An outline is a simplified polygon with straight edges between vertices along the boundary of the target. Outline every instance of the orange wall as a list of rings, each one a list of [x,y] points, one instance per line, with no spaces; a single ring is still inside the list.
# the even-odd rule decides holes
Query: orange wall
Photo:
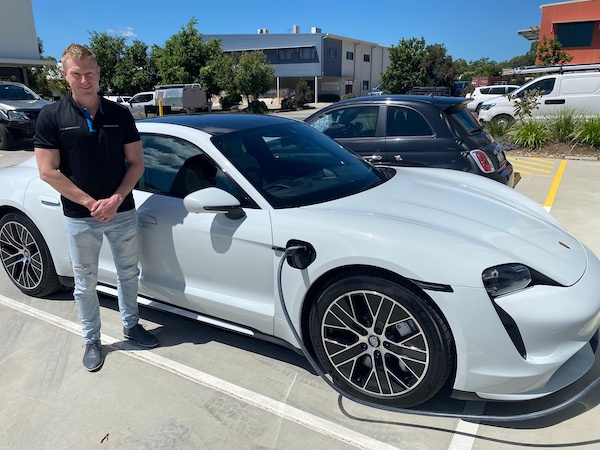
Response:
[[[552,23],[563,22],[596,21],[592,37],[592,43],[591,47],[563,47],[563,49],[574,57],[570,64],[595,63],[600,62],[600,0],[588,0],[590,1],[567,2],[563,4],[554,4],[546,6],[542,6],[542,19],[540,27],[540,42],[543,36],[549,39],[555,38],[555,28]]]

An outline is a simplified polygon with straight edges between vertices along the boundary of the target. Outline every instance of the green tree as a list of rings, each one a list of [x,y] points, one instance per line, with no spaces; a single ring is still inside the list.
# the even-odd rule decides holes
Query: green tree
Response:
[[[148,56],[148,45],[136,39],[131,45],[125,47],[122,59],[116,68],[115,75],[113,79],[113,91],[117,94],[134,94],[141,91],[151,90],[157,84],[158,80],[156,67],[154,63]]]
[[[275,69],[268,64],[266,55],[261,51],[243,52],[235,69],[235,83],[238,92],[247,99],[250,104],[250,97],[256,100],[262,94],[268,91],[272,87],[274,79]]]
[[[93,31],[90,34],[89,49],[95,53],[98,64],[101,70],[100,89],[105,92],[112,92],[115,87],[115,80],[116,72],[122,60],[125,48],[126,37],[118,36],[112,36],[104,32],[100,33]]]
[[[475,61],[471,61],[469,65],[471,70],[475,76],[500,76],[502,72],[502,66],[496,62],[486,57]]]
[[[166,40],[163,47],[153,46],[151,56],[156,65],[160,82],[164,84],[183,83],[199,83],[201,78],[201,69],[208,64],[215,56],[215,43],[207,44],[203,42],[203,37],[196,28],[197,20],[193,17],[186,26],[182,26],[180,31]]]
[[[219,95],[224,89],[221,80],[227,77],[222,75],[223,64],[228,65],[230,60],[227,56],[224,55],[222,50],[220,40],[214,39],[206,42],[207,58],[207,64],[200,69],[200,82],[209,100],[209,106],[211,103],[211,99]],[[234,72],[230,71],[228,75],[232,76]]]
[[[444,45],[440,44],[427,45],[421,63],[424,73],[423,86],[442,86],[453,87],[453,85],[458,73],[457,66],[453,61],[451,56],[447,55],[447,51]]]
[[[543,36],[541,41],[538,42],[537,51],[537,59],[540,61],[541,65],[558,65],[567,63],[573,60],[573,56],[563,50],[562,45],[556,37],[549,39],[545,36]]]
[[[27,78],[29,87],[37,93],[47,98],[51,98],[53,95],[53,89],[58,86],[53,82],[53,78],[63,78],[56,66],[41,66],[39,67],[35,67],[27,68]],[[38,44],[38,48],[41,60],[56,61],[53,57],[49,57],[43,56],[43,42],[39,37],[37,38]]]
[[[425,40],[422,36],[420,39],[414,38],[406,39],[402,38],[397,46],[392,45],[390,49],[390,63],[387,69],[382,75],[382,82],[386,93],[401,94],[409,93],[413,87],[423,85],[425,73],[422,63],[423,58],[425,54]]]

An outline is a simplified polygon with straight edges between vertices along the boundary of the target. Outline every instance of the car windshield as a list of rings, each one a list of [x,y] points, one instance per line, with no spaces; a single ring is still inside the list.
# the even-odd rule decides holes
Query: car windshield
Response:
[[[0,84],[0,100],[37,100],[41,98],[32,91],[25,86],[11,85],[4,85]]]
[[[345,149],[330,138],[302,123],[294,122],[250,129],[211,138],[213,142],[233,164],[252,184],[274,208],[289,208],[324,202],[361,192],[385,181],[388,177],[386,172],[378,169],[365,162],[361,157]]]

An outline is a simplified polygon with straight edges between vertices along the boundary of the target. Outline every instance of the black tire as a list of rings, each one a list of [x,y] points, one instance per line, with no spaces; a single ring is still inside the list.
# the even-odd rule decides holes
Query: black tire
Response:
[[[30,219],[19,213],[8,213],[0,219],[0,259],[11,281],[24,293],[30,296],[45,297],[63,288],[56,273],[53,261],[48,248],[40,232]]]
[[[13,147],[14,143],[14,137],[12,134],[5,126],[0,124],[0,150],[7,150]]]
[[[401,285],[390,278],[369,271],[349,271],[330,282],[320,290],[309,316],[310,338],[317,357],[325,371],[330,374],[337,385],[354,396],[377,404],[405,408],[423,403],[435,394],[444,386],[454,369],[454,346],[451,334],[447,325],[416,288]]]

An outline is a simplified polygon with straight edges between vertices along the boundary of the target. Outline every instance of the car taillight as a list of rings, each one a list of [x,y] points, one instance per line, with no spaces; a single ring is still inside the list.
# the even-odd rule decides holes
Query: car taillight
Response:
[[[470,153],[480,169],[484,173],[493,173],[495,170],[493,163],[486,153],[481,150],[472,150]]]

